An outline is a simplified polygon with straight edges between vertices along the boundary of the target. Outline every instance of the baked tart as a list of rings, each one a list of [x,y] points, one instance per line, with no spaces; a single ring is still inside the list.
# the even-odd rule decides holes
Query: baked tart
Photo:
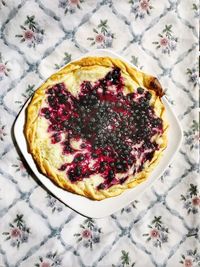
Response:
[[[168,125],[165,118],[165,108],[162,102],[163,89],[156,78],[143,73],[121,60],[109,57],[87,57],[69,64],[53,75],[35,92],[27,108],[25,128],[24,130],[29,149],[39,169],[57,185],[66,190],[96,200],[100,200],[118,195],[128,188],[133,188],[148,178],[149,174],[155,167],[167,145],[167,131]]]

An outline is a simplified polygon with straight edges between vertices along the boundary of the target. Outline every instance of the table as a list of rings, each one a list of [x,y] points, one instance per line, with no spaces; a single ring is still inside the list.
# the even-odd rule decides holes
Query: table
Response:
[[[41,267],[112,266],[185,267],[200,266],[199,235],[198,229],[200,204],[198,173],[198,103],[197,99],[198,67],[198,2],[183,0],[143,0],[117,1],[105,0],[101,1],[81,0],[26,0],[10,1],[0,0],[0,22],[1,26],[0,47],[0,160],[0,266],[12,267],[31,266]],[[158,77],[174,110],[180,121],[184,136],[182,145],[173,162],[166,171],[145,194],[128,206],[107,218],[94,220],[83,217],[62,204],[41,186],[33,175],[17,150],[13,137],[13,123],[23,104],[39,85],[55,71],[71,60],[95,48],[107,48],[124,56],[142,70]]]

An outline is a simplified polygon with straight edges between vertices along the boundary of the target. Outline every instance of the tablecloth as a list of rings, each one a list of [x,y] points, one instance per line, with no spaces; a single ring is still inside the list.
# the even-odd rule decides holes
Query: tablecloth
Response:
[[[119,1],[105,0],[100,1],[84,0],[8,0],[0,0],[0,22],[1,26],[0,51],[0,155],[0,266],[19,267],[23,266],[50,267],[105,266],[166,267],[200,267],[199,234],[198,226],[199,220],[200,200],[198,174],[198,106],[197,95],[198,73],[198,20],[199,12],[197,0],[141,0]],[[71,60],[95,48],[107,48],[122,55],[142,70],[158,77],[174,110],[180,121],[183,131],[183,142],[172,163],[161,177],[139,198],[111,216],[101,219],[90,219],[80,215],[57,200],[41,185],[31,172],[16,147],[13,135],[13,123],[19,111],[27,99],[46,78]]]

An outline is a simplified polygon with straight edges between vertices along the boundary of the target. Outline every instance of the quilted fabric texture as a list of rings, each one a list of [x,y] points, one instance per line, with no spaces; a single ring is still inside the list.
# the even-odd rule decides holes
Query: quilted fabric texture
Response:
[[[177,0],[114,0],[93,1],[89,0],[8,0],[0,0],[0,23],[1,27],[0,44],[0,204],[0,267],[34,266],[39,267],[109,266],[164,267],[200,267],[199,223],[200,201],[198,174],[198,150],[199,146],[197,85],[198,81],[198,19],[199,13],[197,1]],[[24,162],[14,143],[12,126],[16,117],[22,106],[32,93],[46,78],[71,60],[95,48],[108,48],[122,55],[141,69],[159,78],[173,109],[179,118],[184,134],[183,143],[173,162],[162,176],[143,195],[128,206],[109,217],[102,219],[87,219],[62,204],[41,186]]]

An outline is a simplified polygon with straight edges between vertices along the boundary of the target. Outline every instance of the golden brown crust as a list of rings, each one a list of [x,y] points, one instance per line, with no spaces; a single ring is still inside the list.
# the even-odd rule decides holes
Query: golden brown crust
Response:
[[[26,120],[24,131],[28,146],[29,151],[32,155],[42,173],[51,178],[54,183],[71,192],[79,194],[95,200],[101,200],[110,197],[116,196],[120,194],[126,189],[135,187],[137,185],[146,180],[149,174],[154,168],[160,159],[162,152],[167,147],[167,131],[168,125],[165,118],[165,109],[161,99],[163,92],[161,85],[156,78],[143,73],[118,59],[106,57],[88,57],[71,63],[66,66],[56,73],[51,76],[41,87],[36,90],[27,109]],[[84,183],[72,183],[60,173],[56,171],[42,153],[42,148],[36,143],[37,135],[38,116],[43,101],[45,97],[45,89],[59,82],[61,82],[65,75],[83,67],[90,68],[98,65],[100,66],[111,67],[116,66],[120,68],[123,74],[131,77],[138,85],[147,89],[154,95],[154,105],[158,117],[162,118],[164,125],[164,132],[162,136],[162,143],[160,146],[160,150],[155,152],[153,158],[147,167],[141,172],[134,176],[130,176],[124,184],[115,185],[105,190],[98,190],[90,184],[90,179],[84,179]]]
[[[147,80],[147,88],[151,90],[154,90],[157,96],[162,97],[164,94],[163,90],[160,83],[157,78],[153,77],[149,77]]]

